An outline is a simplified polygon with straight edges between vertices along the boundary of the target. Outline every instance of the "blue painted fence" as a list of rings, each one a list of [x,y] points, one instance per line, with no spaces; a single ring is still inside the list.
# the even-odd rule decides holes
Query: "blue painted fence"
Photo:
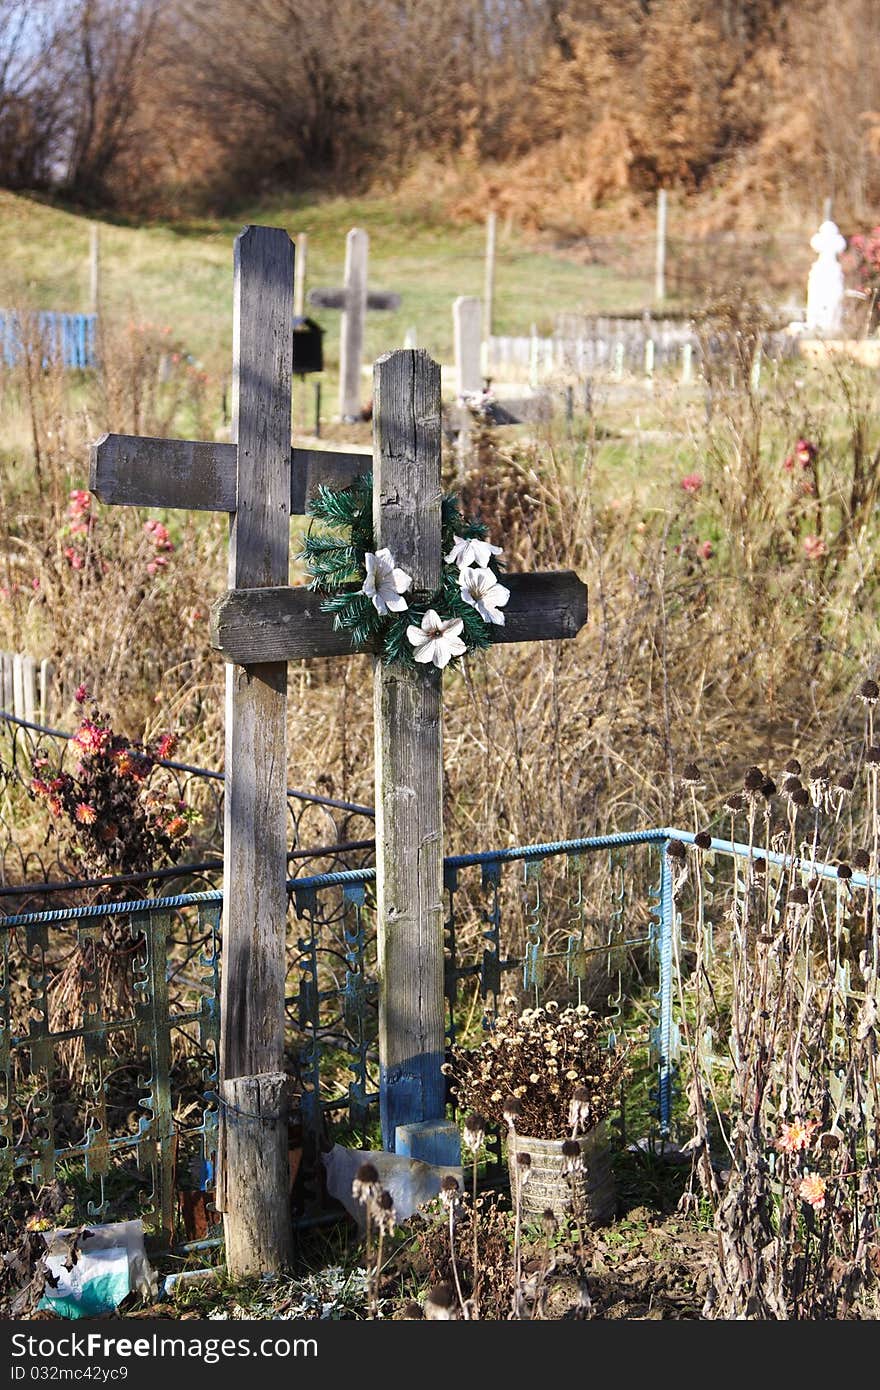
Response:
[[[35,313],[34,318],[43,350],[43,367],[59,362],[64,368],[77,369],[91,368],[97,365],[97,316],[93,314],[78,314],[42,311]],[[0,310],[0,357],[7,368],[13,367],[21,360],[24,346],[20,316],[14,311]]]

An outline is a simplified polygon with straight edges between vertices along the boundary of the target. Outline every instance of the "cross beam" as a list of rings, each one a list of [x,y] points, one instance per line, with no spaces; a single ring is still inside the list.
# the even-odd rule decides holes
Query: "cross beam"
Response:
[[[106,433],[90,449],[90,489],[103,503],[132,506],[173,508],[231,513],[237,510],[238,478],[238,450],[236,444],[163,439]],[[322,484],[335,489],[345,488],[372,467],[371,451],[335,451],[295,447],[289,450],[290,492],[289,514],[304,514],[307,502]]]
[[[321,595],[304,588],[290,587],[230,591],[213,605],[211,617],[211,644],[226,660],[246,664],[283,658],[288,661],[314,657],[334,657],[352,653],[348,633],[334,629],[332,617],[321,611]],[[491,626],[488,635],[494,644],[574,638],[587,619],[587,601],[585,585],[573,571],[503,575],[503,583],[511,591],[504,626]]]

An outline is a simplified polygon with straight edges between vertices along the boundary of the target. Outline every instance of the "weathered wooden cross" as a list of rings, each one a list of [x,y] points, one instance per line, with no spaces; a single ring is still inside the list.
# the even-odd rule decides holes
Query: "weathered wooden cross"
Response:
[[[302,510],[319,481],[341,488],[364,471],[364,455],[290,449],[293,247],[285,231],[250,226],[235,240],[233,445],[106,435],[91,450],[91,488],[102,502],[230,512],[229,592],[214,606],[211,642],[227,661],[223,962],[221,1011],[222,1201],[229,1268],[235,1274],[280,1268],[289,1257],[289,1216],[283,1095],[286,899],[286,662],[349,654],[349,640],[321,610],[320,595],[288,584],[289,515]],[[444,1005],[441,672],[374,665],[380,1009],[380,1097],[384,1143],[393,1149],[398,1127],[443,1120]],[[413,579],[414,598],[434,593],[441,578],[440,369],[424,352],[403,349],[381,357],[374,367],[374,523],[376,548],[386,546]],[[510,595],[504,627],[492,627],[493,640],[508,642],[574,637],[586,619],[586,589],[574,572],[504,576]]]
[[[310,305],[343,310],[340,332],[340,416],[343,421],[353,421],[361,418],[361,370],[366,310],[394,311],[400,306],[400,295],[394,292],[374,292],[368,290],[368,269],[369,237],[365,230],[354,228],[347,233],[344,278],[342,289],[314,288],[308,292]]]

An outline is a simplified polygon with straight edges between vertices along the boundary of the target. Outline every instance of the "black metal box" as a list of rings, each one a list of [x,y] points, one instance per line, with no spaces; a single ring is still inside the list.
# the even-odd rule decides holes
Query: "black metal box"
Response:
[[[294,317],[293,322],[293,374],[302,376],[323,371],[323,340],[324,329],[316,322],[308,317]]]

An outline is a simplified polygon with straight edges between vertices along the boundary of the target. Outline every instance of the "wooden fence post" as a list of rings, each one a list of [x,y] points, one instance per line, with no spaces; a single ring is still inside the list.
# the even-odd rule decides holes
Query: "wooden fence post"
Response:
[[[286,661],[247,666],[226,665],[226,704],[223,957],[221,1016],[221,1074],[224,1099],[261,1087],[264,1076],[283,1072],[286,958]],[[293,246],[284,230],[251,226],[235,242],[233,402],[233,439],[237,444],[237,503],[230,530],[229,583],[235,590],[287,585],[289,571]],[[245,1144],[223,1142],[223,1200],[229,1272],[234,1277],[281,1269],[290,1259],[290,1236],[287,1159],[277,1147],[274,1121],[252,1119]],[[262,1147],[263,1164],[257,1173],[247,1156]]]
[[[344,279],[345,297],[341,323],[340,358],[340,415],[343,421],[352,421],[361,418],[361,368],[367,300],[368,255],[369,241],[367,232],[354,227],[347,235]]]
[[[667,192],[664,188],[658,191],[655,272],[655,298],[657,302],[662,302],[665,296],[666,237],[667,233]]]
[[[481,364],[481,303],[477,297],[461,296],[453,301],[453,319],[456,378],[456,394],[460,396],[466,393],[479,393],[483,388],[483,378]]]
[[[95,314],[99,313],[100,291],[100,232],[98,223],[91,223],[90,228],[90,286],[89,295],[90,313]]]
[[[299,233],[296,239],[294,298],[294,316],[299,317],[304,317],[306,300],[305,293],[307,266],[308,244],[308,237],[306,233]]]

